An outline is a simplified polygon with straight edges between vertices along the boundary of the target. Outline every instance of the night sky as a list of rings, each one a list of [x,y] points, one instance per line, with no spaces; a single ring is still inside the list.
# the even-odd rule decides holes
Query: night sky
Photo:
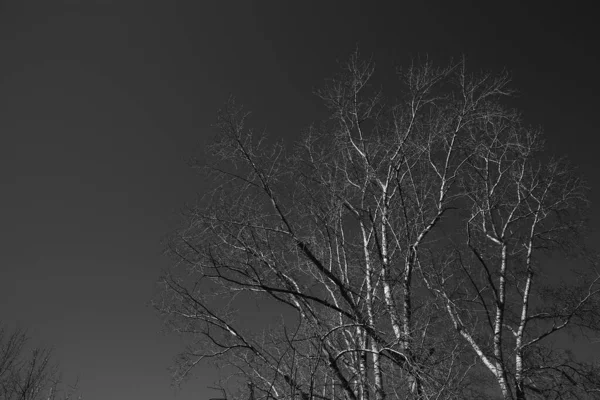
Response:
[[[219,395],[206,389],[217,375],[211,368],[199,368],[197,378],[174,395],[167,370],[179,347],[178,337],[161,334],[161,322],[148,303],[161,270],[170,262],[162,255],[163,237],[177,226],[179,210],[202,192],[202,182],[187,165],[189,158],[202,155],[202,147],[212,136],[216,113],[231,93],[253,112],[256,128],[266,128],[274,137],[294,140],[305,126],[324,116],[324,108],[311,92],[339,70],[337,61],[344,61],[357,45],[364,56],[372,56],[384,74],[420,55],[444,62],[465,54],[472,69],[509,70],[520,95],[515,101],[529,123],[545,127],[550,149],[575,161],[593,188],[594,226],[600,221],[600,159],[597,148],[600,80],[595,12],[570,3],[568,8],[546,9],[493,1],[489,6],[452,2],[362,2],[210,1],[64,0],[0,0],[0,321],[29,329],[35,340],[54,346],[66,378],[78,377],[86,400],[196,400]]]

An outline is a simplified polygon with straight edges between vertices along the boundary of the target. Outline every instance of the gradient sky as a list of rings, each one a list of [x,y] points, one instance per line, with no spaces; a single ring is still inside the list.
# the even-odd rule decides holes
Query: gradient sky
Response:
[[[440,61],[466,54],[473,69],[512,70],[515,87],[522,92],[516,101],[531,124],[545,126],[550,148],[575,160],[593,187],[592,200],[600,205],[600,159],[597,146],[600,85],[596,20],[591,9],[528,8],[508,2],[492,2],[494,8],[472,8],[452,2],[266,1],[0,0],[0,321],[29,328],[34,338],[54,347],[67,377],[78,375],[86,400],[196,400],[218,395],[205,389],[217,375],[210,368],[198,368],[197,378],[175,395],[169,384],[168,367],[178,348],[178,337],[161,335],[161,323],[148,304],[161,269],[169,264],[162,254],[162,237],[177,226],[178,210],[202,190],[202,183],[187,166],[186,160],[201,153],[203,144],[211,137],[216,111],[232,93],[255,114],[254,122],[278,137],[293,138],[324,111],[312,91],[338,70],[336,60],[344,60],[357,44],[387,72],[421,54]],[[600,207],[596,204],[594,213],[597,226]]]

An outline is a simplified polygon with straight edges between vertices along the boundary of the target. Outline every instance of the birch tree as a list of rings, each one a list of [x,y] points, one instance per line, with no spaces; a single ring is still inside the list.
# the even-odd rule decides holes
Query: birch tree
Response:
[[[586,341],[600,334],[600,276],[597,269],[597,257],[585,246],[587,188],[566,160],[543,157],[542,132],[526,128],[515,114],[501,113],[472,126],[468,147],[471,155],[466,163],[461,184],[464,195],[464,216],[459,227],[460,233],[452,237],[454,248],[441,259],[424,255],[421,260],[426,281],[443,302],[455,328],[495,378],[504,399],[597,398],[600,394],[600,373],[597,360],[586,361],[570,352],[564,343],[574,339]],[[565,269],[572,270],[572,274],[562,274],[564,282],[552,282],[552,274]]]
[[[502,107],[503,99],[510,95],[507,74],[468,75],[464,61],[439,68],[428,62],[398,72],[401,93],[393,103],[371,85],[375,65],[354,54],[339,74],[316,93],[330,112],[330,119],[308,129],[293,146],[256,133],[248,127],[249,114],[231,100],[219,114],[215,141],[209,150],[206,163],[197,166],[213,187],[186,213],[184,226],[170,237],[168,249],[174,261],[161,280],[155,302],[168,326],[188,339],[187,349],[179,355],[173,372],[176,383],[185,380],[199,363],[213,362],[232,374],[231,381],[241,384],[240,398],[271,399],[458,399],[481,398],[481,366],[487,366],[501,385],[510,373],[478,345],[480,328],[475,318],[465,330],[468,307],[457,304],[456,293],[465,266],[457,261],[461,246],[483,247],[486,235],[474,229],[480,217],[489,225],[495,216],[481,216],[482,193],[487,193],[478,156],[498,152],[496,141],[481,133],[481,127],[496,120],[515,125],[514,113]],[[252,301],[281,311],[281,324],[266,326],[240,323],[245,304]],[[461,239],[447,231],[467,225],[469,234]],[[523,359],[530,336],[520,333]],[[528,242],[525,235],[517,238],[521,246],[534,246]],[[500,197],[509,192],[499,185],[496,190]],[[539,207],[539,227],[546,209]],[[509,312],[500,311],[501,326]]]

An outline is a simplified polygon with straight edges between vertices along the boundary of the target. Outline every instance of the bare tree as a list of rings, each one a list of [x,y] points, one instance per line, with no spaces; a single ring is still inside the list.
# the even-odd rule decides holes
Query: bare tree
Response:
[[[520,121],[513,112],[502,107],[502,99],[510,95],[508,75],[467,75],[464,61],[439,69],[429,62],[398,72],[403,95],[391,105],[370,84],[375,67],[354,53],[341,74],[316,93],[330,110],[331,118],[319,127],[311,127],[290,153],[284,143],[274,143],[246,128],[248,113],[231,101],[219,115],[216,140],[210,149],[209,162],[198,166],[215,185],[187,214],[185,226],[171,237],[168,249],[176,262],[164,273],[155,302],[170,327],[189,338],[189,347],[179,356],[174,377],[180,383],[200,361],[212,360],[233,373],[238,382],[250,382],[250,390],[238,396],[260,399],[366,399],[376,398],[453,399],[480,398],[482,364],[507,388],[508,366],[500,371],[498,356],[492,361],[475,341],[485,334],[474,312],[457,301],[463,282],[459,277],[467,269],[466,249],[473,248],[493,257],[478,218],[489,225],[498,217],[482,203],[488,191],[482,157],[505,157],[498,141],[487,129],[501,122],[513,130],[516,151],[521,157],[527,151],[518,147],[531,136],[530,130],[515,130]],[[281,310],[282,322],[278,327],[243,325],[238,318],[244,303],[252,299]],[[506,187],[497,186],[490,196],[507,197],[499,202],[518,202]],[[512,239],[510,251],[519,250],[528,243],[520,228]],[[536,245],[562,233],[551,230],[532,239]],[[587,299],[577,312],[591,325]],[[516,162],[509,173],[495,164],[503,176],[517,178]],[[469,228],[462,237],[448,232],[465,226]],[[565,204],[583,196],[576,187]],[[547,226],[542,217],[546,209],[538,211],[540,229]],[[531,340],[523,323],[521,340]],[[573,218],[569,226],[577,232],[579,227]],[[510,313],[501,311],[501,326]],[[489,276],[497,280],[504,272]],[[464,321],[471,311],[474,319]]]
[[[0,400],[68,400],[81,399],[81,396],[76,397],[77,385],[68,386],[63,383],[57,365],[52,362],[52,350],[48,348],[29,347],[30,339],[25,331],[21,329],[10,331],[4,326],[0,324]]]
[[[600,372],[597,363],[580,361],[557,343],[561,334],[568,333],[576,337],[597,337],[600,332],[600,276],[596,268],[598,259],[585,245],[586,187],[566,160],[542,159],[540,153],[543,148],[540,132],[524,127],[515,114],[501,113],[475,124],[470,134],[469,157],[465,167],[461,184],[464,195],[464,216],[461,221],[460,234],[454,237],[455,250],[445,255],[445,259],[423,256],[421,260],[425,279],[444,302],[448,313],[456,329],[495,377],[505,399],[544,398],[597,398],[600,392]],[[552,269],[568,269],[570,265],[575,265],[568,281],[557,283],[551,280]],[[552,260],[562,266],[552,266]]]

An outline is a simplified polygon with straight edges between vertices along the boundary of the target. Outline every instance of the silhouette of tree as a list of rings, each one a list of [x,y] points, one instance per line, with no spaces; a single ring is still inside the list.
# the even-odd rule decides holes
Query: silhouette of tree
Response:
[[[57,366],[52,359],[52,350],[48,348],[32,347],[28,345],[30,339],[25,331],[21,329],[10,331],[4,326],[0,324],[0,400],[68,400],[83,399],[76,395],[77,385],[67,386],[63,383]]]

